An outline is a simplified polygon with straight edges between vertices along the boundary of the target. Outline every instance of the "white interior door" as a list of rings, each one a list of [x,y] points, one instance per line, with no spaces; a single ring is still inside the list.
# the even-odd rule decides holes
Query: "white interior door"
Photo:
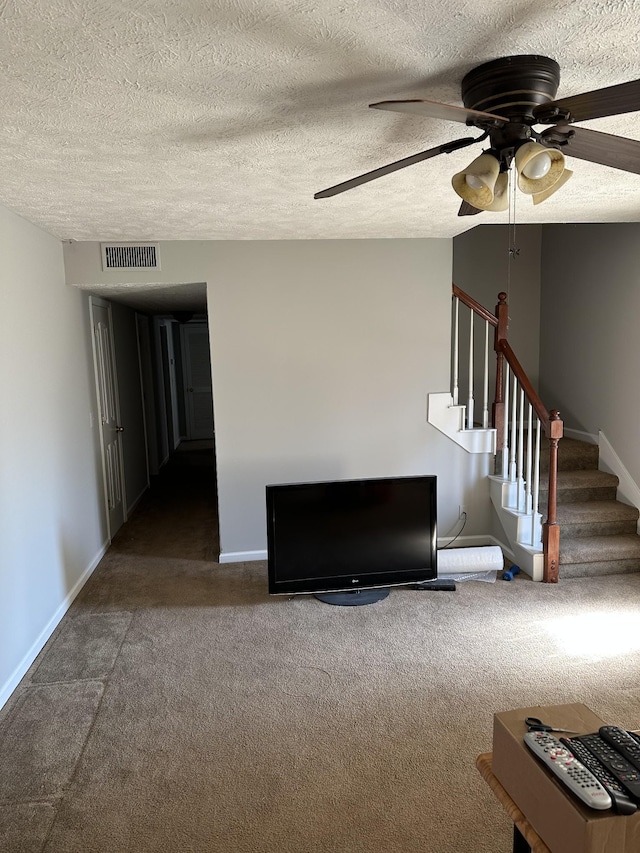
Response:
[[[209,336],[207,323],[186,324],[181,327],[183,350],[185,385],[185,405],[188,440],[213,438],[214,432]]]
[[[91,315],[98,409],[98,416],[101,432],[101,443],[103,463],[104,486],[110,540],[125,520],[124,479],[121,427],[119,420],[118,394],[110,307],[108,303],[91,298]]]

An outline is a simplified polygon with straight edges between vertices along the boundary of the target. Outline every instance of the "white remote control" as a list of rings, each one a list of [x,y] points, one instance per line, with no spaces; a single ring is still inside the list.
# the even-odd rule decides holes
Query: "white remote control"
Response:
[[[546,732],[532,731],[524,735],[524,740],[527,745],[538,758],[543,761],[566,787],[588,806],[595,809],[609,809],[613,804],[611,798],[606,790],[594,775],[554,736]]]

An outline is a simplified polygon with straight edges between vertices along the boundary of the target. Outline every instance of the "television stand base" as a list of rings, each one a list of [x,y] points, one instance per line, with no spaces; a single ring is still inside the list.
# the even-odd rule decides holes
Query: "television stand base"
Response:
[[[314,593],[314,597],[327,604],[345,606],[356,606],[372,604],[386,598],[389,594],[389,588],[378,588],[374,589],[370,589],[339,592]]]

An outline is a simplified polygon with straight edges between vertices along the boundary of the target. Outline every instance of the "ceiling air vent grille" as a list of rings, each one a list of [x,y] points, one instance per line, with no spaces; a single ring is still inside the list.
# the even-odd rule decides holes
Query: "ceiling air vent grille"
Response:
[[[102,245],[102,258],[103,270],[118,269],[160,269],[158,245],[154,243],[111,243]]]

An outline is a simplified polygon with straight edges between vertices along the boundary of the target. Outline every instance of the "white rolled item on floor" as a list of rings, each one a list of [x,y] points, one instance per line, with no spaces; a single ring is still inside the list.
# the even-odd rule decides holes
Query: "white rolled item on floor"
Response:
[[[483,546],[477,547],[442,549],[437,552],[437,572],[439,576],[450,574],[474,573],[490,571],[501,571],[504,567],[504,560],[501,548],[497,546]]]

